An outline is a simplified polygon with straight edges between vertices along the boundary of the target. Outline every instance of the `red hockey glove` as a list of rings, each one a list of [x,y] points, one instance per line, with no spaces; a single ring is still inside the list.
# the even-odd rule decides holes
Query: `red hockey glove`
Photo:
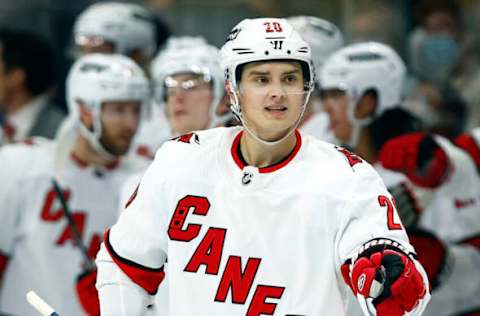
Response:
[[[443,242],[437,238],[434,234],[422,229],[416,228],[407,230],[410,242],[415,249],[418,255],[418,259],[426,271],[431,286],[433,290],[440,285],[442,280],[447,277],[450,270],[451,262],[450,256],[448,250]]]
[[[401,252],[389,249],[372,252],[367,251],[356,260],[350,274],[344,264],[342,268],[342,274],[346,282],[351,288],[355,294],[360,294],[367,298],[369,297],[374,298],[373,302],[378,316],[389,316],[404,315],[405,312],[411,311],[426,294],[426,289],[422,276],[415,266],[411,259]]]
[[[478,170],[480,171],[480,148],[476,141],[471,135],[467,134],[463,134],[461,135],[455,139],[455,144],[459,147],[466,151],[474,161]]]
[[[448,172],[449,166],[449,161],[444,151],[438,145],[430,134],[418,132],[404,135],[390,139],[384,144],[379,153],[379,160],[384,168],[402,172],[415,184],[422,187],[434,188],[442,184]]]
[[[78,276],[76,284],[76,289],[79,300],[82,306],[86,313],[90,316],[100,316],[100,307],[97,289],[96,289],[95,285],[97,274],[97,270],[93,269],[85,272]]]

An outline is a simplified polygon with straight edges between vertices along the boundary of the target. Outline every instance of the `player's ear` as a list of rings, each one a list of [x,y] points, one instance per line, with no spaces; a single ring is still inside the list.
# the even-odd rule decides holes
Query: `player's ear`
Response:
[[[226,95],[229,98],[230,102],[229,101],[230,104],[235,103],[236,99],[235,90],[231,81],[227,80],[226,80],[224,85],[225,89]]]
[[[355,117],[359,119],[362,119],[373,116],[375,112],[378,105],[378,96],[376,91],[374,90],[367,90],[362,96],[359,100],[355,109]]]
[[[77,100],[75,101],[78,107],[81,123],[90,130],[94,129],[93,128],[93,115],[91,111],[87,105],[81,100]]]

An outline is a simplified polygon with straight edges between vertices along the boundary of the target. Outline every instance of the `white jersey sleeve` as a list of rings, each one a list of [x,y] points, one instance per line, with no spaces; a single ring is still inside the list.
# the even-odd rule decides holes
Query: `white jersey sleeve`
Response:
[[[379,238],[387,238],[395,241],[412,251],[413,249],[408,243],[408,239],[399,217],[392,197],[385,187],[384,183],[369,164],[363,162],[352,166],[352,174],[350,178],[353,183],[350,187],[351,191],[346,193],[341,232],[338,247],[340,260],[345,261],[358,251],[361,246],[367,242]]]
[[[3,207],[0,207],[0,217],[2,220],[2,229],[0,233],[0,255],[6,256],[10,255],[13,250],[16,235],[22,214],[23,209],[20,204],[23,199],[18,196],[23,191],[20,190],[22,178],[24,179],[26,173],[35,173],[39,166],[47,162],[35,160],[37,151],[44,151],[50,145],[42,146],[30,145],[21,143],[3,146],[0,150],[0,173],[5,180],[0,186],[0,203]]]
[[[166,208],[165,198],[162,191],[165,184],[162,177],[163,161],[162,149],[160,149],[154,161],[145,173],[140,183],[131,196],[117,223],[105,233],[104,244],[97,257],[98,274],[97,283],[100,299],[102,315],[118,315],[120,307],[124,315],[130,315],[141,314],[150,302],[149,295],[154,295],[164,277],[163,266],[167,257],[167,229],[166,214],[158,211]],[[125,297],[129,298],[125,302]]]
[[[354,263],[361,254],[368,249],[392,249],[406,255],[412,260],[422,276],[426,288],[428,288],[428,278],[423,268],[415,257],[415,251],[408,241],[407,235],[398,215],[394,200],[381,179],[372,166],[347,151],[341,150],[352,164],[352,173],[350,177],[352,184],[349,192],[345,192],[346,196],[342,213],[343,217],[340,228],[337,243],[339,265]],[[429,291],[410,315],[417,315],[422,313],[430,298]],[[360,306],[371,304],[369,300],[365,300],[362,296],[358,296]]]
[[[17,190],[17,177],[15,174],[15,168],[13,165],[13,157],[10,153],[11,151],[8,145],[0,149],[0,174],[8,180],[8,182],[4,182],[0,187],[0,202],[2,206],[0,209],[0,216],[2,219],[2,230],[0,234],[0,253],[7,255],[11,253],[17,224],[19,215],[16,211],[18,207],[15,202],[14,195]]]

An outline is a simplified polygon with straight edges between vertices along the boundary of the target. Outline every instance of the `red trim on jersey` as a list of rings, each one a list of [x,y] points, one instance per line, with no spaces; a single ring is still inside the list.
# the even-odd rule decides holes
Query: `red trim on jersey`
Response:
[[[9,257],[5,254],[0,251],[0,282],[2,279],[2,277],[6,269],[8,263]]]
[[[107,250],[113,260],[122,271],[134,282],[140,286],[145,290],[151,295],[155,295],[161,282],[162,282],[165,276],[163,267],[156,269],[144,266],[124,258],[123,258],[115,252],[109,241],[109,228],[105,233],[104,238],[104,242]]]
[[[268,173],[273,172],[280,169],[284,167],[291,161],[292,161],[300,149],[302,144],[302,140],[301,135],[297,129],[295,131],[296,143],[294,148],[292,152],[286,157],[279,162],[274,164],[270,166],[259,168],[259,173]],[[239,151],[240,141],[244,131],[240,131],[234,139],[231,149],[231,154],[236,165],[242,170],[246,165],[242,158],[239,155]]]
[[[88,164],[79,158],[76,154],[72,152],[70,155],[70,158],[81,168],[85,168],[89,165]]]
[[[470,245],[474,247],[478,250],[480,250],[480,233],[479,235],[471,236],[473,237],[466,238],[458,242],[458,244],[466,244]]]
[[[89,164],[76,155],[73,151],[70,155],[71,159],[81,168],[84,168],[88,167]],[[105,166],[106,169],[111,170],[115,169],[119,164],[121,162],[117,159],[110,162],[106,165]]]
[[[471,135],[467,134],[463,134],[461,135],[455,139],[455,144],[466,151],[474,161],[478,169],[480,166],[480,150],[479,146],[476,141]]]

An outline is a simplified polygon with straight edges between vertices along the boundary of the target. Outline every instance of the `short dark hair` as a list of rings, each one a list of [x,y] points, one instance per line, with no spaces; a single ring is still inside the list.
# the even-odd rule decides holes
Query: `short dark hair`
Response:
[[[46,92],[53,84],[55,78],[54,69],[54,62],[53,51],[48,41],[41,36],[28,31],[7,29],[0,29],[0,38],[1,58],[4,62],[6,71],[16,68],[22,69],[26,75],[25,86],[33,95],[37,95]]]

